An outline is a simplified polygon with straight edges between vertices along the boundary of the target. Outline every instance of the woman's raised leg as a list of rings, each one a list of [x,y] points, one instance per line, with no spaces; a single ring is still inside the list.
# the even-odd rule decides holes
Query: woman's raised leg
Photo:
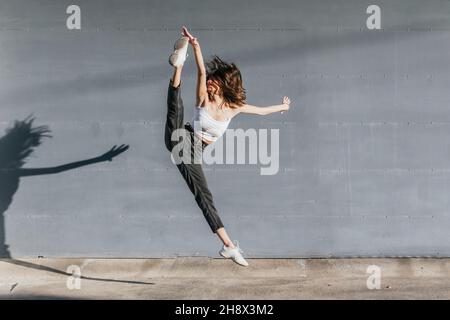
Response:
[[[167,115],[165,127],[165,143],[168,150],[171,152],[176,142],[172,141],[172,135],[174,131],[183,127],[183,123],[184,111],[183,102],[181,96],[181,78],[182,66],[178,66],[180,67],[175,67],[175,69],[169,85],[167,99]]]
[[[177,89],[181,82],[181,75],[183,66],[179,66],[174,68],[174,72],[172,78],[172,86]]]

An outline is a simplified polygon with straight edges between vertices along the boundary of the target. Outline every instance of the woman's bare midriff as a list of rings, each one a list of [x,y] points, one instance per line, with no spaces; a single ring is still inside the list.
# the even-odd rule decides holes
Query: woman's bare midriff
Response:
[[[201,138],[202,141],[208,145],[214,142],[212,141]]]
[[[205,139],[196,133],[195,132],[195,136],[203,142],[208,145],[209,145],[214,142],[206,139]]]

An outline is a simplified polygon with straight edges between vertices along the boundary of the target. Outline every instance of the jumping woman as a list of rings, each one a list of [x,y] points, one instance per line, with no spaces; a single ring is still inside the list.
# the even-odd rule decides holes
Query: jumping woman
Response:
[[[259,107],[247,104],[240,71],[235,64],[225,62],[216,56],[205,66],[200,46],[198,39],[189,33],[186,27],[182,27],[182,37],[177,40],[174,47],[174,51],[169,58],[169,62],[175,69],[168,88],[167,107],[167,119],[165,129],[165,145],[174,156],[175,147],[182,143],[195,154],[202,153],[205,148],[213,143],[223,135],[233,117],[240,113],[263,115],[289,110],[290,102],[289,97],[284,97],[281,104],[265,107]],[[218,253],[225,258],[230,258],[239,265],[248,266],[247,262],[242,255],[243,251],[239,247],[238,242],[231,241],[217,212],[200,163],[189,161],[182,161],[177,164],[178,169],[188,185],[205,217],[213,233],[217,234],[224,246]],[[193,126],[189,123],[184,124],[183,114],[184,110],[181,94],[181,76],[183,65],[186,59],[189,43],[193,49],[198,71],[196,94],[196,106],[194,110]],[[189,133],[180,141],[174,137],[181,128]]]

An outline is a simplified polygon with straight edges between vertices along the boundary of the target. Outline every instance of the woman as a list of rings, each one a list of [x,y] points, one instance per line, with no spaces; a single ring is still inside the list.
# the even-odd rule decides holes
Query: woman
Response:
[[[230,258],[239,265],[248,266],[237,241],[233,243],[230,239],[217,212],[200,163],[185,160],[202,152],[204,148],[213,143],[224,133],[233,117],[240,113],[263,115],[289,110],[290,102],[289,97],[284,97],[281,104],[265,107],[259,107],[247,104],[240,71],[235,64],[225,62],[216,56],[205,67],[198,39],[191,35],[185,27],[182,27],[182,37],[176,41],[173,52],[169,58],[169,62],[175,69],[169,85],[167,102],[168,108],[165,130],[165,140],[166,146],[173,156],[179,157],[180,143],[184,150],[192,150],[188,158],[184,155],[183,160],[177,162],[178,169],[187,183],[206,219],[213,233],[216,233],[224,245],[219,253],[225,258]],[[187,123],[183,124],[183,104],[180,89],[182,68],[187,56],[188,43],[193,47],[198,72],[196,94],[196,106],[193,119],[194,127]],[[180,129],[184,129],[188,132],[180,142]]]

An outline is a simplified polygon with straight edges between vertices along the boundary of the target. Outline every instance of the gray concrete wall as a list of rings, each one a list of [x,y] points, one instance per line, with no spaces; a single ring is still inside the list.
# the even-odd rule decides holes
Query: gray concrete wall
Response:
[[[180,255],[216,255],[219,246],[163,144],[166,89],[171,71],[167,59],[181,24],[187,24],[200,39],[205,57],[215,54],[237,63],[242,71],[250,103],[264,105],[278,103],[282,95],[289,95],[294,103],[290,112],[266,117],[239,116],[232,124],[233,128],[280,128],[280,173],[272,176],[261,176],[256,165],[216,165],[205,168],[207,178],[221,216],[233,238],[239,239],[248,257],[376,256],[450,256],[450,186],[450,92],[450,2],[442,0],[423,1],[413,0],[369,1],[350,0],[304,1],[196,1],[92,0],[60,1],[3,0],[0,4],[0,131],[33,112],[37,124],[50,125],[53,136],[38,148],[25,167],[50,166],[97,156],[115,144],[128,143],[131,149],[110,163],[102,163],[59,174],[23,178],[10,206],[3,214],[5,239],[13,256],[61,256],[166,257]],[[187,118],[191,117],[194,102],[195,68],[191,54],[184,73],[183,91]],[[82,30],[66,29],[66,7],[73,3],[81,6]],[[381,6],[382,30],[368,30],[366,9],[371,3]]]

